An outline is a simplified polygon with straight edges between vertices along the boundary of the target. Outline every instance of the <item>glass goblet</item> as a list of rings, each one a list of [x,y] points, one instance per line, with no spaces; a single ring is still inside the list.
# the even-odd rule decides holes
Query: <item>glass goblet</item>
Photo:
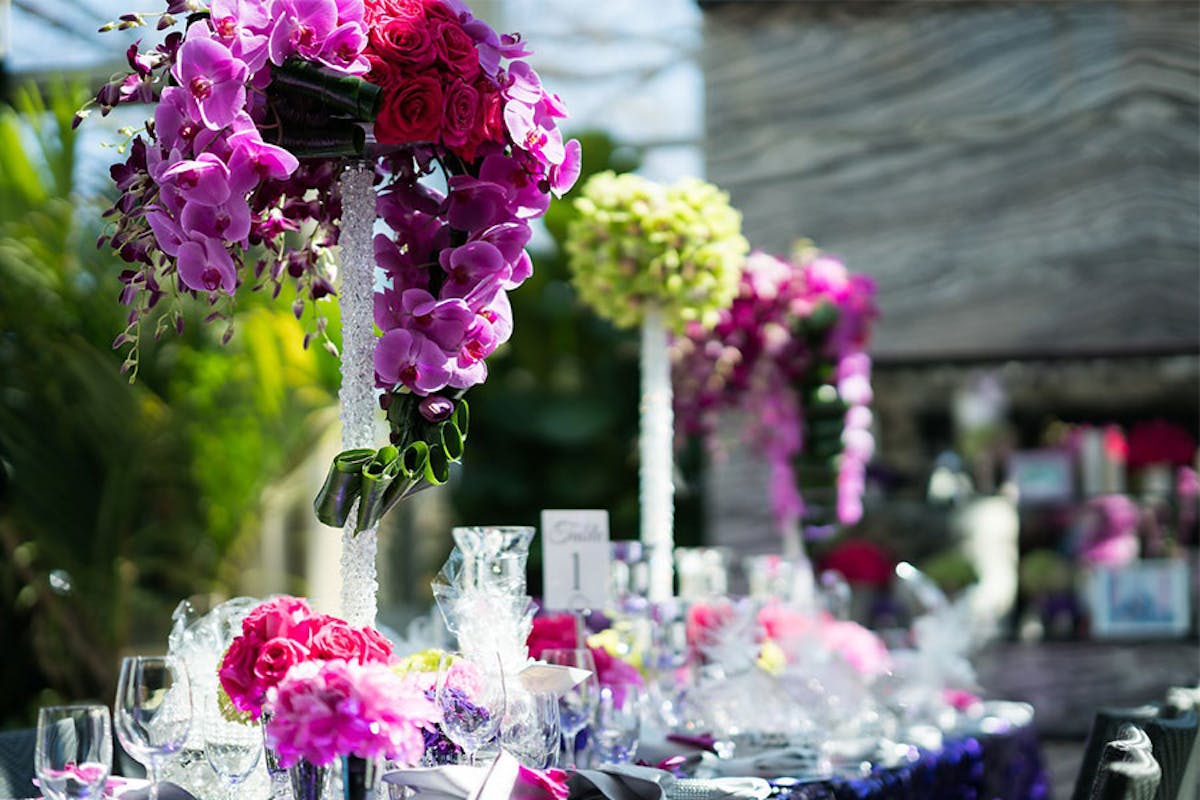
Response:
[[[52,800],[81,800],[102,797],[111,769],[113,753],[111,720],[108,707],[99,705],[48,706],[39,710],[36,737],[34,767],[43,796]]]
[[[447,656],[441,658],[435,689],[435,701],[442,712],[442,729],[446,736],[464,751],[468,764],[474,765],[475,754],[485,745],[497,736],[505,712],[507,700],[503,672],[487,675],[481,673],[482,680],[473,681],[469,691],[455,676],[456,669],[469,669],[467,661],[460,656]]]
[[[502,746],[513,754],[525,765],[534,769],[545,769],[554,765],[560,744],[561,732],[559,722],[558,696],[552,693],[523,693],[515,697],[510,697],[500,736]]]
[[[150,784],[149,799],[157,800],[159,768],[163,760],[182,749],[187,739],[192,719],[191,697],[187,672],[183,662],[172,656],[134,656],[123,659],[118,685],[115,710],[117,737],[130,755],[146,766]]]
[[[587,678],[564,692],[559,698],[560,726],[568,757],[568,768],[577,769],[575,743],[579,733],[587,727],[593,720],[599,700],[600,688],[596,672],[596,667],[591,651],[586,648],[553,648],[542,651],[540,659],[546,663],[586,670],[591,673]]]
[[[603,764],[617,764],[629,762],[636,751],[640,734],[642,707],[642,695],[640,687],[633,683],[602,688],[593,728],[596,758]]]
[[[257,765],[263,751],[263,737],[259,726],[249,719],[241,720],[231,704],[223,708],[220,702],[220,692],[214,692],[206,697],[203,724],[203,735],[206,759],[213,770],[227,785],[226,796],[233,800],[237,786],[249,776]]]

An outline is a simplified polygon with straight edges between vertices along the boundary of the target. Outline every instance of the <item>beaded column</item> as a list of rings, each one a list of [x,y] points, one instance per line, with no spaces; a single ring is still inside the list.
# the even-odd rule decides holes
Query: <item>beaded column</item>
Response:
[[[373,326],[374,267],[373,230],[376,214],[372,169],[363,162],[352,162],[346,166],[340,179],[343,212],[339,239],[342,280],[339,299],[342,321],[341,385],[339,396],[344,449],[374,447],[374,428],[376,408],[373,356],[375,341]],[[354,626],[374,625],[377,611],[377,533],[375,528],[355,533],[354,522],[349,522],[344,529],[342,537],[340,615]],[[356,519],[356,509],[351,509],[350,520]]]
[[[673,594],[673,421],[672,390],[667,335],[661,312],[656,308],[648,308],[644,316],[641,329],[640,372],[641,389],[639,429],[640,483],[640,537],[648,552],[649,566],[649,598],[652,603],[670,600]]]

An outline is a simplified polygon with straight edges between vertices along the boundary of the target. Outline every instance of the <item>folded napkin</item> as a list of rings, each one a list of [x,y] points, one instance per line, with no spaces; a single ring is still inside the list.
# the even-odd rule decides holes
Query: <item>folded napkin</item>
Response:
[[[142,779],[119,776],[110,776],[107,780],[103,792],[104,797],[123,798],[127,796],[132,797],[142,789],[142,796],[148,796],[149,781]],[[176,785],[164,782],[160,784],[160,796],[166,797],[166,791],[177,791],[181,792],[188,797],[192,797]],[[36,788],[41,789],[39,780],[35,778],[31,781]],[[171,787],[170,790],[165,787]]]
[[[158,782],[158,800],[197,800],[194,796],[185,789],[174,783],[166,781]],[[150,793],[150,785],[148,781],[139,781],[135,788],[116,789],[114,793],[119,800],[148,800]]]
[[[414,789],[422,800],[463,800],[471,795],[483,781],[486,773],[485,768],[462,765],[449,765],[429,768],[408,768],[390,771],[382,777],[385,782]]]
[[[572,800],[661,800],[664,796],[664,784],[674,782],[673,776],[659,769],[630,765],[610,765],[597,769],[580,770],[572,774],[569,780],[570,796]]]
[[[711,754],[705,753],[700,766],[704,771],[717,776],[742,777],[747,776],[768,779],[783,777],[803,778],[828,772],[828,768],[818,751],[813,747],[790,746],[789,747],[766,751],[752,756],[738,758],[720,759]]]

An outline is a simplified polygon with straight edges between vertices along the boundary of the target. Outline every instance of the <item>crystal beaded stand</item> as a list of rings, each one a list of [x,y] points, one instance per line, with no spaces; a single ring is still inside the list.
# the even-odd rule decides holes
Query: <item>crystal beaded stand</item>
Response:
[[[374,270],[373,231],[376,214],[373,170],[366,162],[350,162],[339,178],[343,208],[339,239],[342,280],[339,299],[342,320],[341,387],[339,394],[343,449],[374,448],[374,423],[376,407],[373,356],[375,340],[373,325]],[[374,625],[377,612],[377,530],[373,528],[356,533],[354,522],[349,522],[344,529],[342,539],[340,608],[342,617],[355,626]],[[357,519],[353,508],[348,518]]]

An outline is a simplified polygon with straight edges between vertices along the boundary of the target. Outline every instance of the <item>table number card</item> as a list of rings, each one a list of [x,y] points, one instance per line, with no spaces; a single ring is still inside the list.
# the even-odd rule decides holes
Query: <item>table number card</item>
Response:
[[[544,603],[547,609],[560,610],[603,609],[609,605],[610,573],[609,512],[602,510],[543,510],[541,515]]]

